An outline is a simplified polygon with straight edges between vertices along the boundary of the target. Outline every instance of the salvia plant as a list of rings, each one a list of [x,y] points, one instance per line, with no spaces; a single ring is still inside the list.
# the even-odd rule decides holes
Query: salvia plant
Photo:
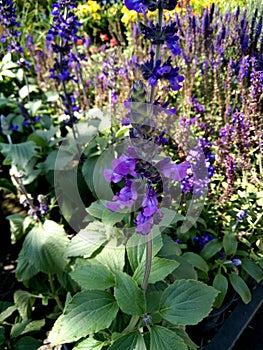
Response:
[[[224,12],[214,3],[201,10],[200,2],[179,2],[175,0],[126,0],[122,3],[88,1],[85,5],[72,0],[57,0],[46,6],[45,15],[50,26],[43,24],[43,32],[26,36],[24,31],[36,27],[27,17],[40,18],[30,1],[19,17],[16,8],[22,5],[9,0],[0,0],[1,41],[0,86],[0,150],[3,161],[3,176],[0,180],[0,188],[15,195],[23,212],[8,215],[12,243],[21,242],[15,273],[18,286],[11,301],[0,301],[0,345],[5,349],[38,349],[45,333],[51,346],[61,345],[65,349],[110,349],[193,350],[199,347],[191,338],[191,329],[225,309],[229,303],[239,297],[245,303],[252,301],[251,288],[262,279],[262,210],[263,204],[262,173],[262,15],[259,9],[249,12],[241,6]],[[205,333],[202,341],[207,343],[209,339]],[[98,27],[90,27],[100,19]]]

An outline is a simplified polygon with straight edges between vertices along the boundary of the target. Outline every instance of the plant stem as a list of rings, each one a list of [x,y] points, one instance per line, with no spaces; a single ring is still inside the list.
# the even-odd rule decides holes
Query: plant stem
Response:
[[[144,275],[142,283],[142,288],[145,294],[148,286],[149,279],[152,263],[152,234],[150,230],[150,232],[147,236],[146,249],[146,259]]]
[[[56,295],[54,283],[53,276],[52,274],[48,274],[48,278],[52,294],[60,310],[63,312],[63,305],[58,295]]]

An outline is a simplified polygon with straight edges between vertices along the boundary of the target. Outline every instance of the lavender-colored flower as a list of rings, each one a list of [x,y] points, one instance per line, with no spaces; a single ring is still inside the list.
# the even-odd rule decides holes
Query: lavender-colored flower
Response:
[[[140,233],[144,235],[145,235],[149,234],[153,226],[154,222],[154,221],[152,216],[147,217],[141,212],[137,215],[136,222],[136,232]]]
[[[112,161],[112,165],[113,169],[105,169],[104,172],[104,176],[106,180],[106,181],[116,183],[120,182],[123,178],[127,176],[128,174],[133,176],[136,177],[138,176],[136,172],[135,171],[136,159],[127,157],[124,153],[119,158],[115,159]]]
[[[240,210],[237,214],[238,221],[239,220],[244,220],[246,218],[247,214],[247,210]]]
[[[15,52],[22,53],[23,51],[22,47],[20,46],[18,38],[20,37],[21,33],[18,29],[21,25],[17,22],[16,15],[16,9],[13,5],[13,4],[12,0],[4,0],[0,1],[0,22],[3,28],[3,32],[1,35],[1,42],[3,43],[7,42],[8,44],[8,51],[11,52]]]

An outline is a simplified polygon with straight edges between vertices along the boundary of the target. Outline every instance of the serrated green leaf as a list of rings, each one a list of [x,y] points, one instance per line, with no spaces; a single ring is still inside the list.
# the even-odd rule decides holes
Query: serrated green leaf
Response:
[[[35,301],[35,297],[30,293],[26,291],[21,290],[17,290],[14,294],[14,299],[15,305],[16,305],[20,315],[22,318],[22,320],[26,320],[30,318],[32,309],[33,306]]]
[[[95,261],[99,262],[100,264],[104,265],[112,271],[118,270],[121,271],[123,270],[125,263],[125,246],[122,244],[118,245],[117,241],[114,239],[107,244],[105,246],[99,254],[97,254],[94,260]]]
[[[242,259],[242,269],[243,269],[253,278],[258,282],[260,282],[263,278],[263,271],[256,263],[251,260],[247,258],[243,258],[245,259]]]
[[[89,257],[100,247],[107,242],[107,238],[110,234],[109,229],[116,230],[113,228],[111,228],[98,221],[95,221],[88,224],[86,228],[82,229],[70,242],[67,248],[66,252],[67,256],[84,256]]]
[[[81,341],[78,345],[73,348],[73,350],[100,350],[106,345],[105,342],[100,341],[90,337],[89,338],[84,340],[85,341]]]
[[[116,299],[119,306],[124,313],[131,315],[141,315],[145,313],[146,308],[146,304],[145,297],[142,291],[138,286],[134,279],[125,273],[117,271],[115,273],[116,281],[116,285],[114,288],[114,295]]]
[[[16,270],[18,280],[25,280],[27,276],[27,267],[31,271],[43,272],[49,274],[63,272],[67,262],[65,252],[67,245],[69,241],[63,228],[63,227],[50,220],[46,220],[43,225],[41,224],[35,225],[27,235],[23,244],[21,252],[19,253],[17,269]]]
[[[103,291],[82,291],[84,292],[77,293],[69,302],[66,306],[63,314],[56,321],[49,335],[49,340],[55,345],[66,342],[66,343],[76,341],[81,338],[109,327],[116,316],[118,309],[117,303],[110,293]]]
[[[14,347],[14,350],[35,350],[39,348],[41,346],[42,342],[34,338],[29,336],[25,336],[25,337],[20,338],[16,343]]]
[[[36,144],[35,143],[31,141],[26,141],[28,142],[22,142],[18,144],[8,144],[0,143],[0,150],[2,154],[6,157],[5,161],[9,162],[16,166],[19,170],[24,170],[29,162],[33,157],[37,156]]]
[[[231,284],[234,289],[240,296],[243,302],[246,304],[250,302],[252,298],[251,293],[247,285],[243,279],[238,275],[234,273],[232,273],[229,275],[229,279]]]
[[[226,255],[235,255],[237,248],[238,245],[237,240],[235,236],[232,232],[228,232],[224,235],[223,242],[223,247],[225,251]]]
[[[149,279],[149,283],[153,283],[154,284],[155,282],[163,280],[166,276],[176,269],[179,265],[177,261],[165,259],[157,257],[153,257],[152,262],[152,264]],[[141,284],[144,275],[145,265],[145,261],[144,261],[139,264],[134,273],[133,277],[138,284]]]
[[[208,273],[209,269],[209,267],[205,260],[199,255],[192,252],[187,252],[183,254],[183,258],[187,260],[186,261],[195,267],[205,272],[206,273]]]
[[[212,287],[208,286],[201,282],[193,280],[179,280],[170,285],[163,293],[160,303],[160,313],[163,318],[174,325],[192,325],[196,324],[209,314],[215,299],[218,293],[218,291]]]
[[[166,328],[159,326],[154,325],[154,326],[150,328],[150,350],[169,350],[173,349],[180,350],[186,350],[188,349],[183,339],[172,331]]]
[[[202,250],[200,254],[205,260],[207,260],[209,259],[222,249],[223,245],[222,242],[217,239],[213,239],[205,245],[205,246]]]
[[[226,295],[228,288],[228,282],[227,278],[220,273],[218,273],[215,277],[213,283],[213,287],[217,289],[220,292],[216,298],[215,302],[214,303],[214,307],[219,308],[222,304]]]
[[[93,290],[104,290],[111,287],[115,284],[115,280],[114,276],[109,269],[105,266],[101,264],[96,263],[91,260],[87,261],[83,260],[78,261],[74,270],[70,274],[73,279],[80,285],[82,289]]]
[[[138,343],[142,337],[142,335],[137,331],[136,331],[120,337],[116,340],[113,343],[109,348],[108,350],[135,350]],[[140,349],[138,348],[138,350],[142,350]]]

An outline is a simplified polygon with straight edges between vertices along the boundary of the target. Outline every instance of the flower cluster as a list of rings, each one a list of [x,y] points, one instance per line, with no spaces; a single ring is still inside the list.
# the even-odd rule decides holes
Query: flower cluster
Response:
[[[78,21],[78,19],[74,12],[77,5],[75,0],[59,0],[52,5],[53,23],[46,37],[47,41],[51,42],[53,50],[57,55],[54,61],[54,67],[50,70],[51,74],[51,78],[55,79],[58,83],[62,83],[64,95],[63,95],[62,99],[66,108],[64,112],[67,117],[66,125],[72,127],[77,121],[74,111],[79,111],[74,97],[71,93],[67,92],[66,85],[67,82],[71,81],[78,82],[73,73],[73,69],[80,66],[80,60],[81,56],[73,52],[73,44],[81,39],[78,35],[78,29],[81,25]]]
[[[112,160],[112,169],[104,169],[104,178],[109,182],[118,183],[124,180],[124,186],[113,198],[114,202],[108,202],[107,207],[113,211],[119,211],[129,206],[133,211],[136,207],[139,212],[135,220],[136,226],[136,231],[145,235],[149,233],[153,225],[159,223],[162,216],[159,208],[160,204],[164,199],[164,187],[168,190],[169,184],[169,180],[180,181],[184,178],[188,164],[184,162],[180,164],[174,164],[169,157],[157,162],[148,162],[139,158],[139,150],[135,147],[131,147],[127,150],[127,154],[122,154],[119,158]]]
[[[8,42],[8,51],[11,52],[16,52],[21,53],[24,51],[23,50],[19,43],[18,38],[20,37],[21,33],[18,29],[21,25],[17,22],[16,13],[16,9],[13,5],[12,0],[1,0],[0,3],[0,22],[3,27],[3,32],[1,35],[1,39],[0,39],[2,43],[7,42]]]
[[[129,10],[133,10],[140,13],[144,12],[148,10],[151,11],[155,11],[158,7],[162,7],[163,9],[171,11],[175,9],[176,6],[178,1],[176,0],[125,0],[125,5]]]

